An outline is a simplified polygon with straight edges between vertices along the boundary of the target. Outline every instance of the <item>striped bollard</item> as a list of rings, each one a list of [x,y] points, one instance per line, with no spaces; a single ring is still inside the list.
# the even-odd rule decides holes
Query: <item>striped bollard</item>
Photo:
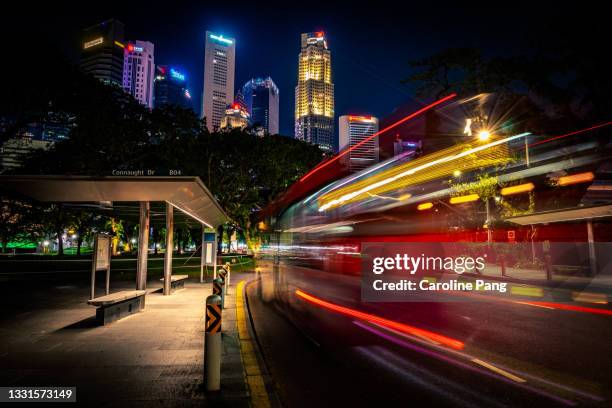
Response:
[[[204,379],[206,391],[220,391],[220,377],[221,361],[222,345],[221,326],[222,320],[221,301],[221,297],[214,294],[206,298],[206,306],[204,354]]]
[[[226,276],[227,284],[228,289],[230,285],[231,268],[229,263],[225,263],[227,264],[224,266],[227,273]]]
[[[217,279],[213,279],[213,295],[218,295],[221,299],[221,307],[224,308],[224,291],[223,286],[224,282],[222,278],[220,277],[215,278]]]
[[[227,296],[228,290],[227,271],[223,269],[218,270],[218,275],[222,281],[222,294],[223,304],[224,306],[225,298],[226,294]]]

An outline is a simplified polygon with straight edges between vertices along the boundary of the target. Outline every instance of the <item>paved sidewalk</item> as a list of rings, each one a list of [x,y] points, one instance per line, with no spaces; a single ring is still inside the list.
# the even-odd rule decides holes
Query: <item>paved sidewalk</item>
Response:
[[[61,286],[39,288],[37,292],[24,291],[28,299],[3,300],[10,309],[0,320],[0,386],[77,386],[77,405],[113,407],[138,406],[249,406],[250,400],[241,353],[236,316],[236,285],[248,275],[235,272],[232,276],[232,286],[226,300],[222,326],[223,348],[221,375],[222,391],[208,395],[203,389],[204,299],[211,293],[211,284],[187,283],[185,288],[168,297],[158,293],[147,293],[145,310],[106,326],[96,326],[93,318],[96,309],[85,304],[87,297],[87,287]],[[121,287],[113,287],[111,291],[119,291]],[[127,282],[125,288],[132,288]]]

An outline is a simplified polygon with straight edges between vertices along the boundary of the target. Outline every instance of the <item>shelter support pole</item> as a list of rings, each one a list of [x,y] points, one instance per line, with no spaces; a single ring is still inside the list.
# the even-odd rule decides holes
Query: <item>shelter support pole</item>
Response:
[[[587,224],[588,246],[590,273],[591,278],[597,274],[597,263],[594,238],[593,223],[592,219],[588,219]]]
[[[201,243],[201,247],[200,268],[200,283],[204,283],[204,275],[205,255],[205,226],[206,225],[202,224]]]
[[[149,240],[150,218],[150,204],[147,200],[140,203],[139,237],[138,246],[137,273],[136,280],[136,286],[137,290],[146,290],[147,274],[148,250]]]
[[[217,233],[217,229],[215,229],[214,237],[214,241],[215,243],[213,251],[214,251],[213,262],[213,279],[216,279],[217,277],[217,255],[218,257],[217,250],[217,241],[218,237]]]
[[[163,295],[171,295],[172,261],[174,243],[173,237],[174,227],[174,222],[173,207],[170,203],[166,203],[166,240],[165,244],[164,267],[164,274]]]

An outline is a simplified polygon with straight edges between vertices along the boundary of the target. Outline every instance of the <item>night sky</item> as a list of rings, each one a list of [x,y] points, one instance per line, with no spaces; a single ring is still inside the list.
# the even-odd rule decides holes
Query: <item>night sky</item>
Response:
[[[237,39],[236,89],[253,76],[271,76],[280,90],[280,118],[282,134],[293,135],[294,90],[297,74],[297,57],[300,50],[300,32],[325,30],[332,54],[333,80],[335,85],[336,117],[347,113],[370,114],[383,117],[399,105],[417,102],[412,89],[399,82],[410,73],[409,61],[423,57],[447,47],[477,47],[490,54],[510,54],[523,52],[543,37],[554,35],[551,26],[570,26],[583,35],[590,22],[575,9],[565,9],[561,2],[539,3],[533,2],[491,2],[478,5],[473,2],[427,2],[417,5],[402,1],[403,7],[379,1],[363,6],[356,2],[345,6],[323,6],[324,2],[304,2],[301,8],[278,5],[254,6],[255,2],[242,4],[238,2],[163,2],[156,6],[151,3],[116,3],[101,1],[47,6],[43,9],[33,6],[13,11],[3,25],[9,37],[35,43],[42,36],[57,45],[71,61],[78,62],[81,29],[109,18],[116,18],[126,24],[126,40],[147,40],[155,43],[155,64],[173,65],[186,72],[195,107],[199,111],[202,88],[204,39],[206,29]],[[583,3],[582,11],[591,14],[594,10]],[[456,3],[470,4],[462,7]]]

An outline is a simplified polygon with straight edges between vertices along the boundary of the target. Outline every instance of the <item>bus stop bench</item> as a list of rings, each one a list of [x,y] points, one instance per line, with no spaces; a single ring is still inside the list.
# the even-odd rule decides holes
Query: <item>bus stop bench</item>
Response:
[[[171,291],[172,291],[185,288],[184,287],[185,282],[188,278],[188,275],[172,275],[171,278]],[[163,278],[159,280],[163,283],[164,279],[165,278]]]
[[[143,309],[145,305],[145,290],[134,290],[132,291],[122,291],[89,300],[88,304],[92,305],[97,307],[96,314],[96,319],[100,325],[105,325],[134,313],[137,313]]]

